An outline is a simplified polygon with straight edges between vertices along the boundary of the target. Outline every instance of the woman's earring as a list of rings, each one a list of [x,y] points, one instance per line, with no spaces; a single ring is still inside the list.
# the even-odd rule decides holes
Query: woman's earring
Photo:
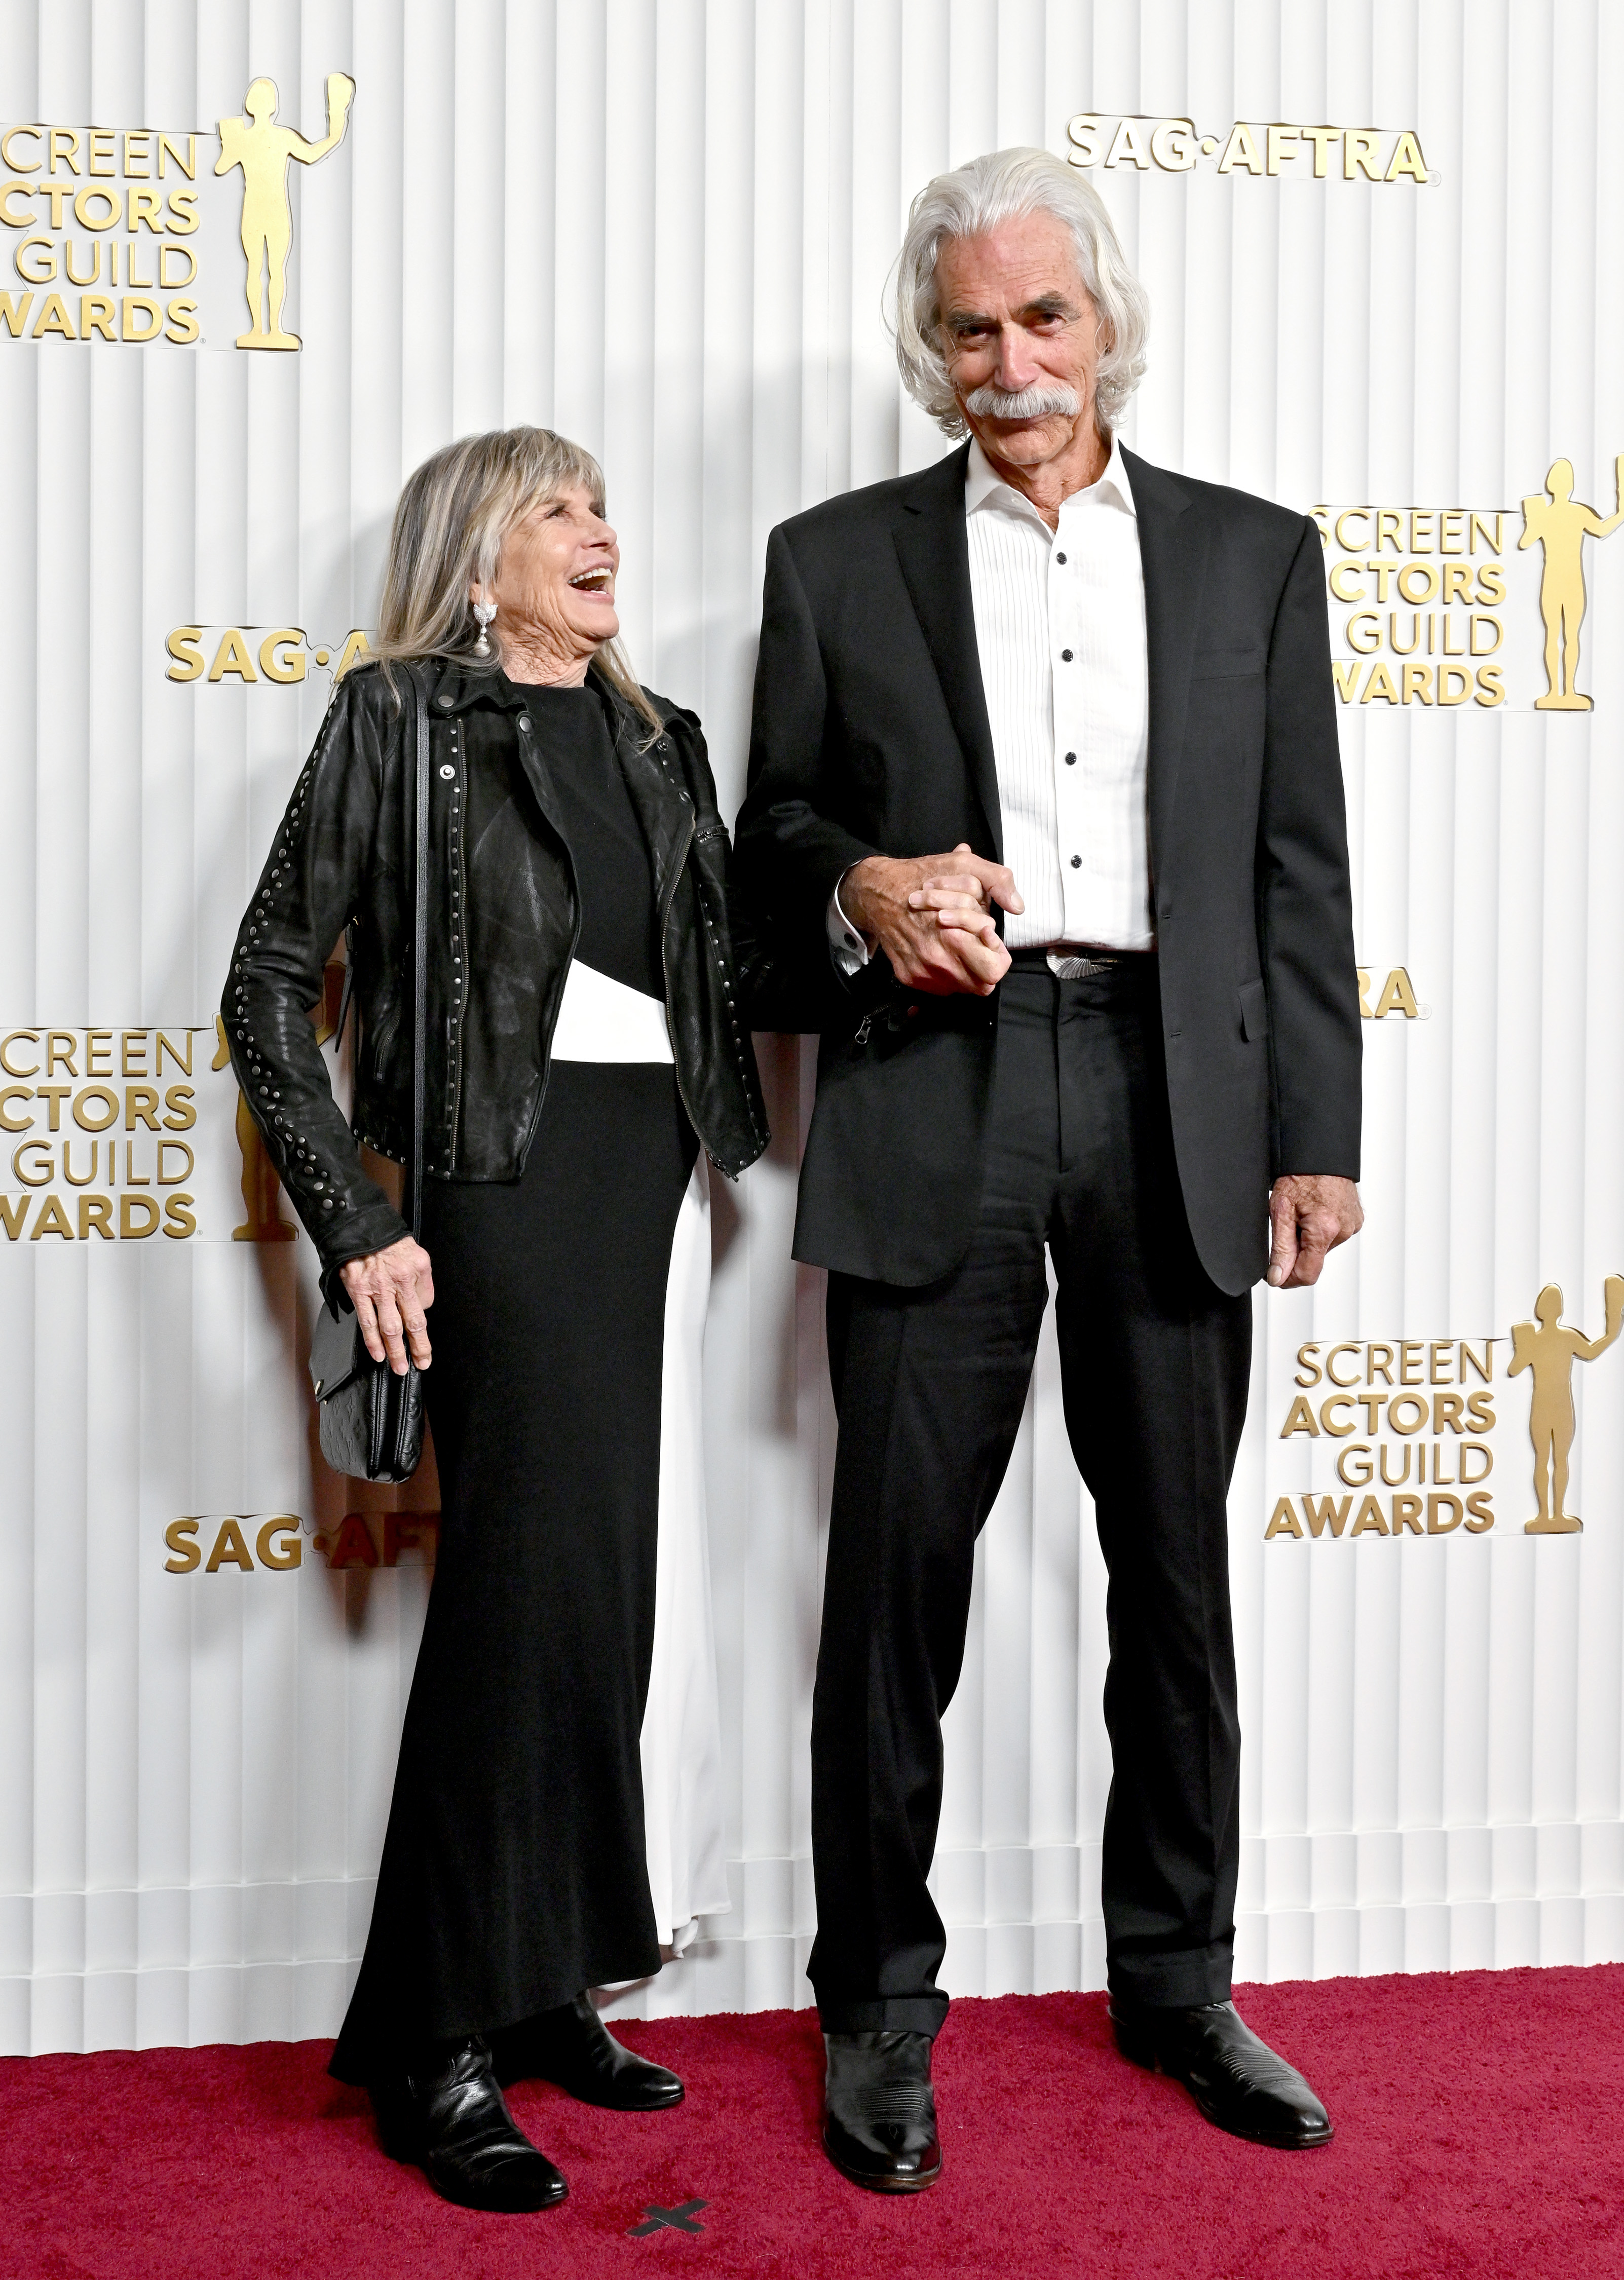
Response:
[[[478,601],[472,605],[480,628],[479,635],[473,651],[474,656],[482,659],[489,658],[491,651],[486,629],[496,614],[496,605]]]

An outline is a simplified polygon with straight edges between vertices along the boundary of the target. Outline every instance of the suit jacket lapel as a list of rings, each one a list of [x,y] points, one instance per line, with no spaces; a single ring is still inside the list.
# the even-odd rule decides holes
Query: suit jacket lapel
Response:
[[[1149,694],[1148,790],[1150,842],[1153,886],[1160,856],[1168,841],[1183,743],[1190,677],[1210,539],[1205,518],[1192,510],[1192,500],[1174,478],[1125,449],[1122,457],[1133,490],[1137,518],[1145,594]]]
[[[976,643],[963,496],[968,443],[925,472],[904,496],[894,536],[898,558],[985,820],[991,854],[1002,860],[1003,843],[995,758]]]

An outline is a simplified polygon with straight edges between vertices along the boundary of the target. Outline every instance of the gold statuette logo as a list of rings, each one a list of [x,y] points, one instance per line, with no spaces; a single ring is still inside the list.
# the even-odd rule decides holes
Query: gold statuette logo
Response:
[[[1548,472],[1545,491],[1522,500],[1524,528],[1519,544],[1520,551],[1539,543],[1544,555],[1539,601],[1545,633],[1543,659],[1548,690],[1534,700],[1535,709],[1589,711],[1592,700],[1577,690],[1581,628],[1587,605],[1582,554],[1584,537],[1605,538],[1624,521],[1624,455],[1615,461],[1615,512],[1604,520],[1596,510],[1573,499],[1574,467],[1565,458],[1556,460]]]
[[[345,73],[334,73],[327,79],[327,134],[320,142],[312,142],[294,130],[276,124],[279,94],[273,80],[256,78],[246,93],[244,116],[219,120],[220,153],[213,172],[220,176],[240,167],[243,179],[241,236],[247,266],[245,286],[250,328],[235,341],[239,350],[298,350],[300,337],[282,330],[281,319],[293,228],[288,180],[290,161],[311,166],[327,156],[343,139],[356,82]]]
[[[1533,1378],[1528,1428],[1534,1452],[1534,1487],[1537,1511],[1525,1525],[1527,1534],[1572,1534],[1582,1531],[1583,1521],[1565,1512],[1570,1456],[1576,1427],[1572,1381],[1574,1360],[1592,1361],[1617,1340],[1624,1325],[1624,1276],[1611,1275],[1604,1285],[1605,1326],[1602,1336],[1593,1340],[1562,1322],[1563,1293],[1555,1283],[1545,1285],[1535,1304],[1535,1319],[1513,1325],[1508,1377],[1528,1370]]]

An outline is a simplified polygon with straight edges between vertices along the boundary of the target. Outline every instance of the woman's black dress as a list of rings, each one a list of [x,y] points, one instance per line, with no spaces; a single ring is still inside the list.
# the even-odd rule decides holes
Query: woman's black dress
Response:
[[[331,2070],[345,2081],[369,2083],[418,2045],[514,2024],[596,1985],[655,1972],[660,1960],[646,1870],[639,1742],[652,1651],[665,1303],[673,1231],[697,1148],[669,1065],[554,1061],[522,1179],[512,1184],[426,1182],[423,1236],[435,1280],[427,1395],[443,1502],[438,1561],[408,1706],[369,1939]],[[601,698],[589,688],[521,690],[535,722],[574,867],[582,918],[577,959],[650,997],[665,999],[650,859],[613,749]],[[525,802],[533,829],[548,830],[516,760],[470,769],[466,840],[469,900],[481,895],[481,838],[504,801]]]

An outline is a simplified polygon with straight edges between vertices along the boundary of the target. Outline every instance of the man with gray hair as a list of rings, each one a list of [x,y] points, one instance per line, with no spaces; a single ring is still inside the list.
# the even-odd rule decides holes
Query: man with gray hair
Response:
[[[1320,2145],[1332,2125],[1308,2084],[1246,2030],[1229,2000],[1237,1866],[1239,1744],[1225,1502],[1246,1407],[1253,1282],[1302,1286],[1359,1224],[1360,1039],[1343,806],[1319,535],[1310,520],[1269,503],[1148,466],[1114,436],[1145,363],[1146,305],[1096,191],[1050,153],[1015,149],[940,176],[916,199],[898,269],[896,348],[908,391],[964,446],[925,472],[829,501],[772,534],[739,862],[767,924],[823,988],[818,1095],[802,1172],[795,1255],[828,1268],[828,1348],[840,1425],[813,1720],[814,1983],[827,2046],[827,2151],[849,2178],[880,2191],[920,2190],[940,2170],[929,2044],[945,2016],[943,1927],[927,1888],[942,1798],[941,1716],[959,1676],[978,1536],[1020,1427],[1053,1262],[1066,1423],[1109,1569],[1106,1720],[1113,1756],[1102,1872],[1112,2017],[1123,2053],[1185,2081],[1207,2120],[1264,2145]]]

